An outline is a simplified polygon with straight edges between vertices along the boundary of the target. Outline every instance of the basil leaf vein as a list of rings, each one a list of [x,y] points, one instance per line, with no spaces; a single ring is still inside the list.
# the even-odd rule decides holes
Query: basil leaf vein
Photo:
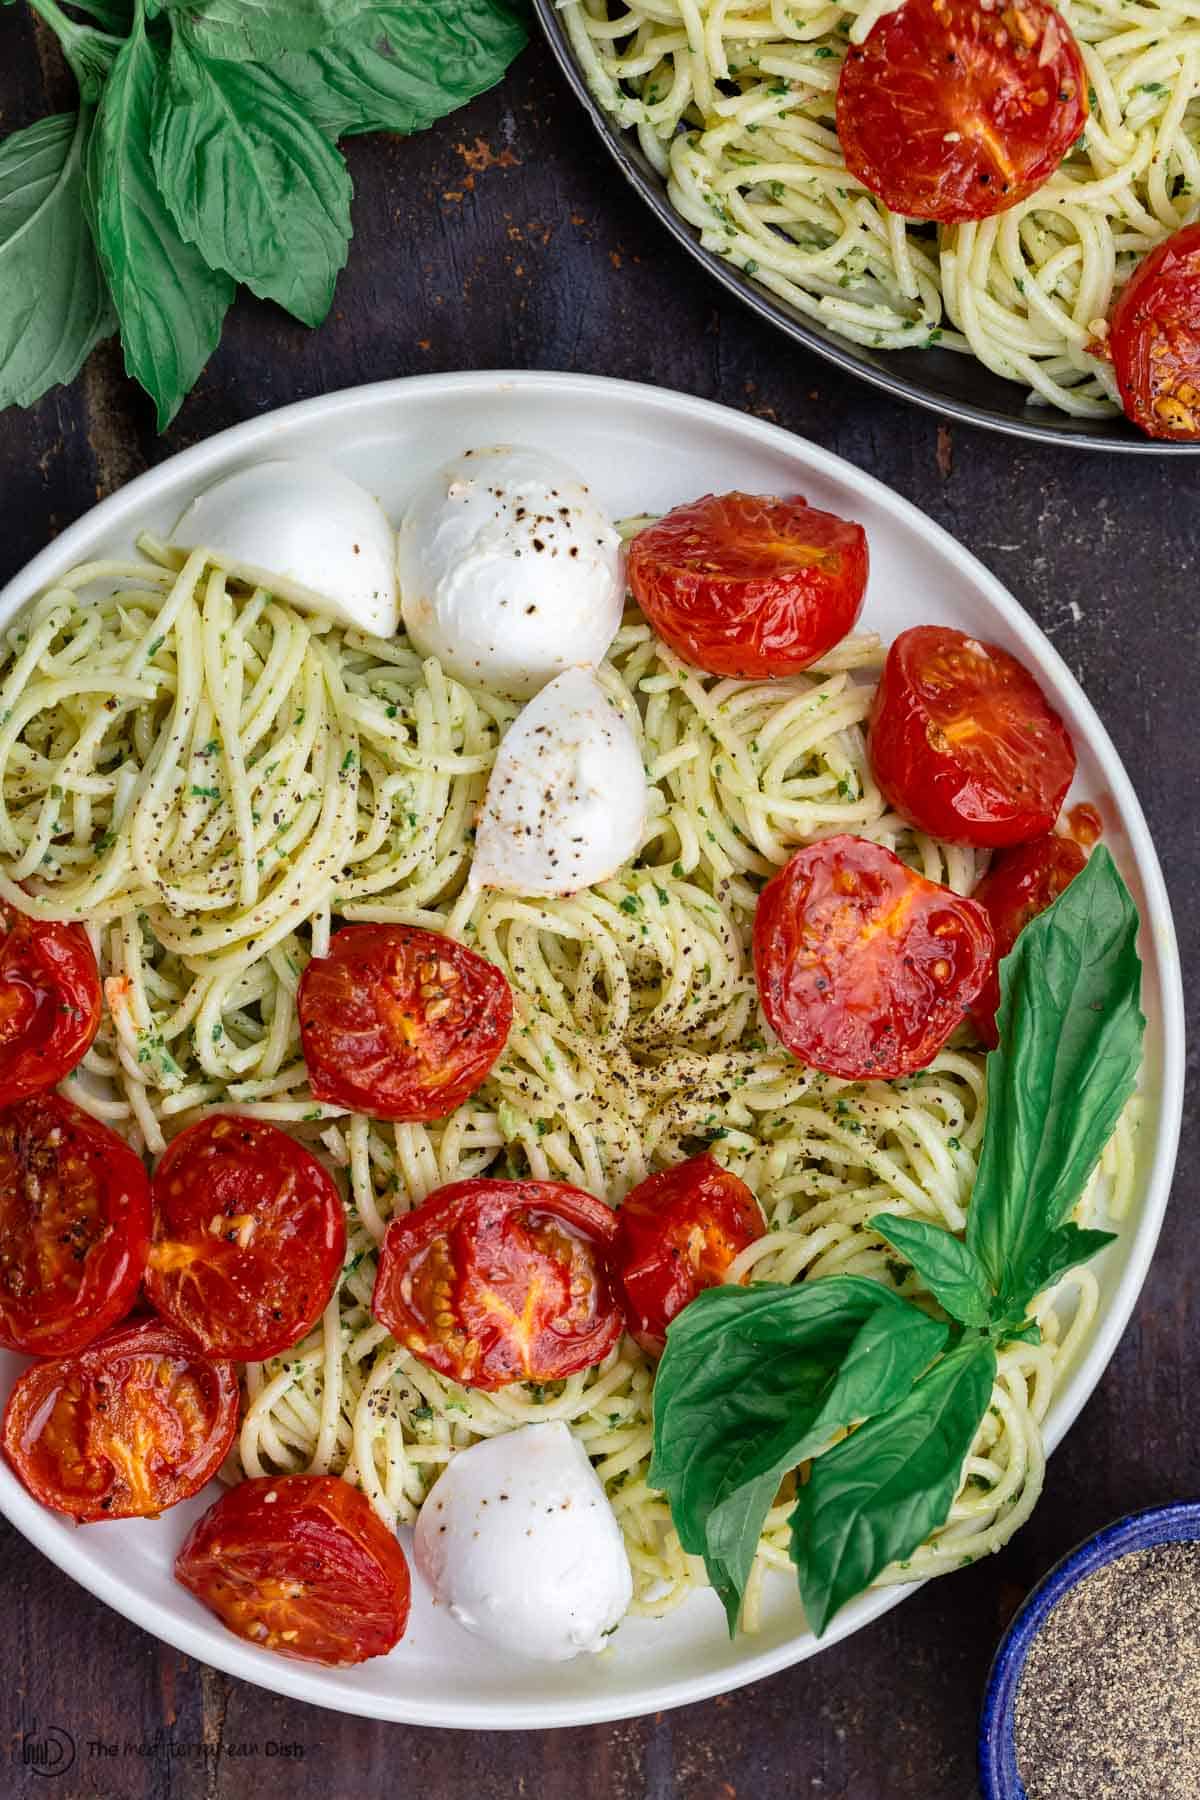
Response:
[[[0,361],[0,407],[31,405],[54,385],[72,381],[94,346],[116,328],[116,318],[83,209],[84,163],[94,121],[94,108],[84,104],[78,112],[53,115],[9,136],[0,146]]]
[[[184,240],[197,247],[210,267],[225,271],[261,298],[274,300],[309,327],[321,323],[331,307],[337,278],[348,257],[352,184],[340,152],[297,109],[294,99],[269,70],[245,62],[208,62],[177,36],[157,84],[150,149],[157,183]]]
[[[335,30],[341,31],[343,22],[360,10],[362,0],[158,0],[158,9],[171,15],[189,41],[206,56],[233,61],[267,62],[284,53],[309,50],[328,40]]]
[[[894,1408],[863,1425],[815,1459],[792,1516],[791,1555],[798,1568],[801,1593],[810,1629],[820,1637],[838,1610],[892,1564],[911,1555],[932,1530],[944,1522],[961,1481],[963,1467],[990,1401],[997,1368],[995,1347],[984,1337],[971,1337],[944,1355]]]

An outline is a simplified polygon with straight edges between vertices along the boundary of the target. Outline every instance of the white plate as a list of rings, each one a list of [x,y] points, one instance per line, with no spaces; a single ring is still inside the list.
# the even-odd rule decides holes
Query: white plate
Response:
[[[1184,1079],[1183,1007],[1177,947],[1162,876],[1140,807],[1109,738],[1064,663],[999,582],[938,526],[853,466],[773,426],[686,396],[611,380],[552,374],[463,374],[396,381],[309,401],[227,431],[139,478],[63,534],[0,593],[0,622],[75,563],[130,550],[139,528],[166,532],[193,494],[245,463],[271,456],[325,455],[377,493],[394,518],[422,473],[466,446],[518,441],[555,451],[576,464],[614,516],[661,509],[714,489],[794,493],[862,521],[869,536],[872,574],[864,621],[889,638],[913,623],[945,622],[1007,646],[1034,670],[1071,729],[1079,757],[1077,795],[1101,802],[1108,842],[1142,909],[1147,1035],[1137,1203],[1118,1243],[1096,1264],[1103,1300],[1090,1344],[1048,1415],[1048,1443],[1056,1445],[1098,1383],[1138,1297],[1165,1210],[1176,1152]],[[607,1656],[560,1665],[528,1664],[491,1652],[416,1597],[409,1633],[392,1656],[345,1672],[275,1658],[229,1635],[170,1575],[175,1550],[211,1493],[158,1519],[76,1527],[35,1504],[5,1466],[0,1467],[0,1508],[28,1539],[97,1596],[183,1652],[278,1692],[359,1715],[423,1724],[492,1729],[580,1724],[636,1715],[697,1701],[784,1668],[821,1648],[803,1629],[794,1583],[783,1577],[771,1585],[762,1631],[730,1645],[716,1597],[699,1594],[663,1622],[627,1621]],[[840,1613],[822,1643],[834,1643],[874,1619],[910,1590],[894,1589],[860,1598]],[[0,1392],[6,1392],[20,1359],[0,1355]]]

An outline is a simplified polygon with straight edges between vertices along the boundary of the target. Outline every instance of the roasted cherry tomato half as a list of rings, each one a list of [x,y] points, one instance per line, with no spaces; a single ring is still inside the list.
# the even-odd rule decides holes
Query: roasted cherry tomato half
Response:
[[[706,1153],[645,1179],[630,1192],[619,1209],[612,1263],[623,1297],[629,1330],[650,1355],[662,1354],[667,1324],[703,1289],[720,1284],[736,1256],[764,1233],[764,1222],[754,1195],[748,1186]]]
[[[56,1093],[30,1096],[0,1113],[0,1345],[29,1355],[60,1356],[76,1352],[126,1315],[134,1302],[146,1262],[151,1219],[149,1179],[139,1156],[116,1134]]]
[[[475,952],[439,934],[413,927],[365,924],[345,926],[332,937],[327,956],[312,959],[301,979],[298,998],[302,1045],[314,1097],[379,1119],[432,1122],[450,1115],[483,1081],[505,1045],[512,1019],[512,993],[502,972]]]
[[[1200,440],[1200,221],[1175,232],[1142,260],[1120,295],[1112,316],[1109,345],[1124,409],[1131,419],[1151,437],[1181,441]]]
[[[1082,131],[1088,115],[1087,80],[1079,47],[1060,12],[1045,0],[1003,0],[989,8],[974,0],[907,0],[877,21],[862,44],[848,47],[837,90],[837,132],[849,170],[894,213],[948,224],[984,218],[1013,206],[1048,181]]]
[[[363,1493],[336,1476],[300,1474],[248,1479],[224,1492],[193,1528],[175,1562],[175,1576],[235,1634],[260,1647],[294,1658],[334,1666],[349,1666],[389,1652],[405,1633],[410,1608],[410,1577],[405,1555],[394,1535],[375,1514]]]
[[[44,1505],[83,1522],[155,1515],[195,1494],[214,1475],[232,1445],[238,1424],[239,1386],[233,1362],[205,1358],[173,1328],[153,1318],[120,1325],[75,1355],[34,1364],[17,1379],[3,1416],[3,1448],[8,1461],[29,1492]]]
[[[876,777],[887,800],[911,825],[946,842],[997,849],[1044,835],[1053,826],[1074,775],[1077,760],[1069,733],[1031,674],[1008,652],[945,627],[926,626],[906,630],[892,644],[876,694],[869,729],[869,754]]]
[[[894,853],[866,839],[844,835],[826,839],[798,852],[760,894],[754,925],[754,957],[760,997],[767,1019],[781,1042],[808,1066],[845,1079],[897,1078],[924,1068],[940,1050],[981,991],[994,953],[992,935],[984,908],[910,870]]]
[[[458,1181],[433,1192],[417,1209],[393,1219],[385,1235],[372,1301],[372,1313],[400,1342],[438,1372],[468,1386],[490,1391],[516,1381],[560,1379],[600,1362],[621,1336],[623,1318],[609,1282],[605,1258],[616,1228],[615,1214],[603,1201],[564,1183],[478,1179]]]
[[[306,1148],[267,1122],[233,1116],[214,1116],[200,1121],[175,1138],[158,1164],[153,1181],[154,1233],[144,1287],[152,1306],[210,1355],[261,1362],[297,1344],[319,1319],[341,1270],[346,1240],[344,1208],[334,1180]]]
[[[984,985],[971,1011],[981,1041],[990,1047],[997,1046],[996,1012],[1000,1001],[999,962],[1010,953],[1024,927],[1053,903],[1085,865],[1086,857],[1079,845],[1067,837],[1049,834],[1043,838],[999,853],[972,896],[984,908],[990,921],[995,943],[995,954]]]
[[[750,679],[790,675],[807,667],[834,647],[853,627],[862,609],[868,574],[867,538],[861,526],[811,507],[801,498],[783,499],[735,492],[681,505],[639,533],[629,545],[628,577],[635,599],[659,636],[685,661],[717,675]]]
[[[0,1105],[7,1105],[54,1087],[78,1064],[94,1040],[101,1019],[101,985],[95,957],[83,926],[33,919],[0,900]]]

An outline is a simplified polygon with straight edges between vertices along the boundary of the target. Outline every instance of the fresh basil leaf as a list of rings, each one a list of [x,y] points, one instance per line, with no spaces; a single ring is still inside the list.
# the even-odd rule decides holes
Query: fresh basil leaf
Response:
[[[1017,1326],[1024,1322],[1025,1311],[1030,1302],[1049,1287],[1071,1268],[1088,1260],[1116,1239],[1116,1234],[1101,1230],[1083,1229],[1069,1222],[1046,1237],[1037,1251],[1022,1267],[1020,1279],[1015,1282],[1009,1297],[1009,1306],[1005,1317],[998,1322],[998,1330],[1003,1332],[1006,1325]]]
[[[362,0],[158,0],[158,10],[168,13],[197,50],[209,57],[234,61],[271,61],[284,53],[308,51],[325,42],[361,9]]]
[[[911,1262],[927,1289],[950,1316],[966,1326],[983,1327],[989,1320],[992,1298],[985,1273],[972,1251],[946,1228],[927,1221],[888,1214],[873,1216],[868,1225]]]
[[[1013,1312],[1049,1239],[1067,1219],[1133,1091],[1140,1063],[1144,1022],[1139,1006],[1141,967],[1135,946],[1139,923],[1136,907],[1107,850],[1101,846],[1053,905],[1027,925],[1001,966],[1000,1047],[987,1058],[988,1117],[965,1241],[984,1268],[1004,1315]]]
[[[269,70],[247,63],[206,61],[178,36],[158,82],[150,149],[158,186],[184,239],[197,246],[209,266],[224,270],[261,298],[274,300],[309,327],[319,324],[329,312],[339,271],[345,266],[350,241],[352,184],[339,150],[299,111],[293,98]]]
[[[463,0],[451,9],[437,0],[409,0],[402,4],[373,5],[337,32],[336,40],[306,55],[287,54],[271,65],[275,73],[290,87],[312,121],[333,138],[380,130],[409,133],[421,130],[499,81],[526,41],[527,33],[516,8],[502,0]]]
[[[770,1470],[766,1475],[745,1483],[714,1508],[708,1519],[703,1554],[709,1580],[725,1608],[730,1637],[737,1633],[743,1599],[766,1518],[776,1498],[782,1476]]]
[[[236,288],[226,273],[210,269],[199,250],[183,241],[152,177],[149,148],[159,55],[146,38],[140,4],[132,34],[121,48],[103,93],[87,156],[85,189],[94,240],[119,318],[126,369],[155,399],[159,429],[166,429],[218,342],[223,320]]]
[[[723,1286],[704,1291],[672,1321],[654,1385],[651,1485],[666,1492],[683,1548],[711,1559],[710,1575],[726,1603],[732,1628],[766,1513],[784,1474],[820,1449],[838,1431],[895,1403],[946,1343],[948,1328],[873,1281],[851,1276],[832,1276],[794,1286]]]
[[[72,381],[95,344],[115,330],[116,320],[82,205],[85,155],[94,120],[94,109],[86,105],[78,112],[53,115],[7,137],[0,145],[0,293],[0,407],[31,405],[55,384]]]
[[[801,1593],[810,1629],[820,1638],[838,1610],[890,1565],[911,1555],[931,1532],[945,1521],[961,1480],[963,1467],[990,1401],[997,1368],[995,1349],[989,1340],[974,1336],[943,1356],[892,1410],[874,1418],[815,1459],[792,1516],[791,1555],[798,1568]]]

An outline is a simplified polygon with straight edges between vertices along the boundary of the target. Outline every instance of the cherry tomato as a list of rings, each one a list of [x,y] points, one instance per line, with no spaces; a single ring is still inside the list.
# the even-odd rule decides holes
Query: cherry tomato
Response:
[[[233,1115],[204,1118],[175,1138],[160,1161],[153,1178],[154,1234],[146,1277],[146,1294],[154,1308],[210,1355],[262,1362],[295,1345],[314,1326],[328,1301],[343,1262],[346,1237],[344,1208],[334,1180],[307,1149],[269,1123]]]
[[[628,579],[636,600],[659,636],[684,660],[717,675],[750,679],[789,675],[807,667],[835,646],[853,627],[861,612],[868,576],[867,538],[861,526],[809,506],[800,498],[783,499],[732,492],[677,507],[634,537],[629,548]]]
[[[150,1226],[150,1186],[143,1162],[121,1138],[58,1094],[48,1093],[30,1097],[0,1112],[0,1345],[27,1354],[56,1357],[77,1351],[126,1315],[134,1302],[147,1256]]]
[[[862,44],[848,47],[837,95],[837,131],[849,170],[895,214],[947,223],[982,219],[1013,206],[1048,181],[1080,134],[1088,116],[1087,81],[1080,50],[1061,13],[1045,0],[1008,0],[987,8],[975,0],[907,0],[877,21]]]
[[[83,926],[35,920],[0,900],[0,1104],[5,1106],[55,1086],[78,1064],[94,1040],[101,1018],[101,985],[95,958]]]
[[[705,1153],[644,1180],[629,1193],[618,1211],[613,1263],[622,1290],[629,1330],[651,1356],[663,1353],[667,1325],[701,1290],[721,1283],[732,1260],[763,1234],[764,1224],[755,1196],[747,1185]]]
[[[410,1577],[405,1555],[393,1533],[377,1517],[362,1492],[335,1476],[301,1474],[244,1480],[223,1494],[194,1526],[175,1562],[175,1576],[237,1636],[278,1654],[332,1666],[349,1666],[389,1652],[405,1633],[410,1605]]]
[[[239,1388],[234,1363],[206,1359],[174,1329],[153,1318],[120,1325],[75,1355],[32,1365],[17,1379],[3,1416],[3,1448],[8,1461],[29,1492],[44,1505],[84,1522],[155,1515],[198,1492],[217,1470],[232,1445],[238,1424]]]
[[[994,1048],[999,1041],[996,1025],[996,1014],[1000,999],[998,963],[1009,954],[1024,927],[1050,905],[1084,867],[1087,858],[1078,844],[1066,837],[1052,834],[998,854],[972,896],[988,914],[995,942],[995,956],[971,1013],[982,1043]]]
[[[1098,843],[1103,834],[1103,820],[1097,809],[1088,802],[1080,802],[1070,808],[1066,814],[1064,822],[1067,836],[1083,849],[1089,849]]]
[[[1030,840],[1046,833],[1053,825],[1075,773],[1076,758],[1067,729],[1025,667],[1005,651],[948,628],[927,626],[906,630],[892,644],[876,694],[869,729],[869,752],[875,774],[886,799],[911,825],[946,842],[996,848]]]
[[[410,1213],[393,1218],[384,1239],[371,1309],[398,1341],[440,1373],[468,1386],[490,1391],[519,1380],[558,1380],[601,1361],[621,1335],[622,1321],[604,1263],[616,1229],[615,1215],[603,1201],[563,1183],[482,1179],[457,1181],[436,1191]]]
[[[1144,257],[1119,297],[1112,316],[1109,346],[1126,415],[1152,437],[1180,441],[1200,440],[1200,225],[1199,221],[1180,229]]]
[[[512,1021],[513,999],[504,974],[480,955],[439,934],[413,927],[365,924],[345,926],[333,936],[326,957],[312,959],[301,980],[298,998],[302,1044],[314,1097],[378,1118],[429,1122],[449,1116],[482,1082],[504,1047]]]
[[[897,1078],[923,1069],[943,1046],[983,987],[994,947],[983,907],[915,873],[890,851],[868,840],[841,834],[800,850],[760,894],[754,925],[754,957],[760,997],[768,1021],[783,1044],[808,1066],[848,1079]]]

